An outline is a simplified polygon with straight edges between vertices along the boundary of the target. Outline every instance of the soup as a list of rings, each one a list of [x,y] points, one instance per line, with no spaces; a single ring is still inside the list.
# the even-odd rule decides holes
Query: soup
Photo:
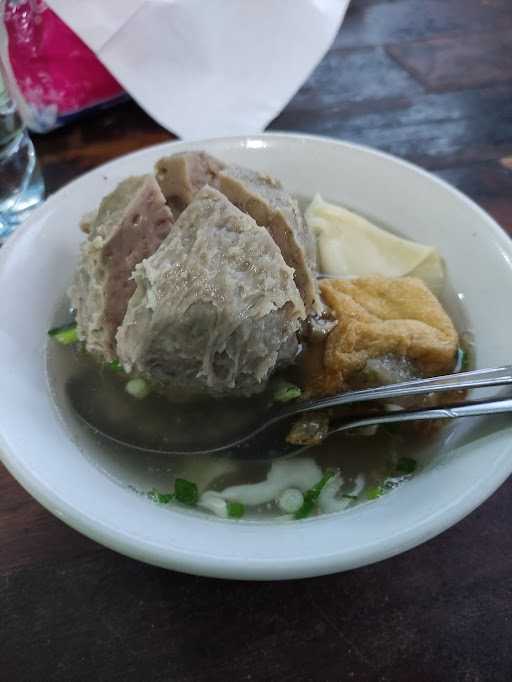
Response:
[[[296,457],[270,460],[265,456],[248,462],[228,455],[167,455],[157,451],[171,441],[176,449],[206,449],[247,428],[274,406],[276,382],[285,381],[294,388],[287,398],[298,399],[312,391],[311,373],[321,376],[328,366],[327,347],[335,336],[330,327],[320,343],[299,327],[306,320],[328,320],[314,282],[308,278],[307,248],[285,252],[285,239],[275,233],[280,223],[275,216],[256,216],[261,222],[270,221],[268,231],[275,243],[262,233],[255,218],[244,217],[236,238],[253,233],[259,241],[254,262],[237,260],[237,273],[254,272],[260,250],[282,282],[284,293],[273,308],[283,312],[271,318],[264,313],[244,331],[245,347],[239,338],[231,348],[244,371],[234,372],[229,354],[217,353],[215,370],[205,381],[193,366],[194,358],[177,335],[174,346],[184,359],[178,364],[165,344],[173,329],[162,316],[155,321],[139,303],[144,298],[156,307],[172,306],[172,288],[166,290],[170,273],[183,270],[183,261],[169,265],[181,243],[166,254],[175,227],[189,220],[188,228],[204,219],[200,206],[195,214],[181,205],[174,226],[162,201],[154,208],[154,182],[146,180],[130,184],[130,190],[141,193],[136,208],[131,202],[120,218],[109,204],[107,214],[111,226],[113,214],[120,227],[105,247],[106,236],[101,225],[90,228],[88,248],[100,236],[102,253],[87,252],[85,283],[94,275],[102,285],[105,327],[82,333],[82,343],[49,343],[47,368],[50,387],[60,414],[77,445],[105,474],[155,503],[178,509],[195,508],[227,518],[273,518],[297,520],[318,514],[341,511],[359,503],[377,500],[416,473],[451,434],[451,427],[432,433],[414,427],[369,429],[335,435]],[[372,312],[380,290],[385,291],[386,305],[403,305],[403,293],[418,291],[440,320],[448,319],[441,306],[423,284],[394,277],[356,278],[351,285],[333,272],[333,286],[323,283],[324,298],[329,293],[336,311],[336,295],[361,310],[358,329],[365,329],[357,343],[369,345],[364,335],[386,327],[387,320]],[[445,281],[441,301],[459,330],[469,328],[456,295]],[[138,253],[126,236],[127,224],[134,229],[151,222],[153,241]],[[78,306],[78,324],[85,331],[92,298],[75,284],[73,305]],[[187,328],[191,344],[203,342],[210,309],[204,308]],[[366,362],[364,371],[353,372],[343,384],[337,375],[347,371],[347,363],[335,374],[336,390],[348,390],[370,380]],[[186,279],[176,279],[177,285],[200,286],[199,297],[205,292],[200,259],[185,273]],[[218,298],[231,297],[235,306],[246,296],[257,296],[255,282],[240,282],[241,294],[230,285]],[[230,174],[226,194],[237,205],[241,172]],[[155,264],[162,299],[154,303],[149,262]],[[272,360],[247,339],[260,329]],[[291,225],[300,209],[279,194]],[[227,203],[212,191],[194,190],[204,201]],[[111,245],[118,243],[119,253],[126,251],[117,264],[115,287],[105,270],[113,269],[118,253]],[[57,324],[69,316],[69,301],[65,300],[55,315]],[[223,251],[213,263],[217,288],[219,271],[224,277]],[[335,313],[338,330],[348,328],[343,306]],[[82,416],[101,430],[87,428],[71,406],[70,393]],[[166,204],[176,206],[175,185],[171,183]],[[135,289],[125,263],[139,272]],[[230,205],[222,226],[239,214]],[[460,371],[453,351],[449,371]],[[252,384],[263,371],[262,385],[253,391]],[[287,270],[278,250],[295,265]],[[416,372],[422,356],[407,364]],[[129,385],[143,387],[145,395],[131,391]],[[231,248],[233,236],[224,234],[226,248]],[[400,287],[399,294],[390,294],[389,283]],[[386,383],[380,363],[377,383]],[[145,329],[144,343],[140,344],[139,329]],[[142,266],[134,266],[130,258],[139,258]],[[114,355],[120,353],[125,371]],[[293,274],[303,268],[301,279]],[[125,295],[125,309],[118,304]],[[400,327],[393,338],[400,340]],[[379,248],[386,253],[387,242]]]

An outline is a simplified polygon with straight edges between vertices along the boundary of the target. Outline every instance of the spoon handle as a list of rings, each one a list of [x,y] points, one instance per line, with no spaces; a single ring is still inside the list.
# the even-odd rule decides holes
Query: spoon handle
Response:
[[[504,385],[512,383],[512,366],[508,365],[503,367],[491,369],[481,369],[433,378],[421,379],[378,387],[343,393],[315,400],[300,402],[291,405],[288,414],[295,414],[366,401],[395,399],[435,392]]]
[[[503,413],[512,412],[512,398],[494,400],[486,400],[482,401],[435,408],[403,410],[382,414],[370,415],[366,417],[345,420],[342,424],[329,431],[329,435],[348,429],[374,425],[418,420],[441,419],[482,416]]]

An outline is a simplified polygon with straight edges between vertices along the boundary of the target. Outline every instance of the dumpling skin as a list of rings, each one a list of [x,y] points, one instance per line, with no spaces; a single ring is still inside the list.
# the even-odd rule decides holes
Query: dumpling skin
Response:
[[[286,265],[278,248],[265,229],[233,205],[217,190],[207,186],[198,192],[192,202],[180,215],[168,237],[154,255],[140,264],[135,271],[137,288],[129,303],[125,318],[117,334],[118,355],[127,370],[143,374],[162,387],[171,398],[182,400],[198,396],[249,395],[261,391],[276,364],[294,361],[298,348],[297,333],[305,316],[304,305],[293,279],[293,270]]]

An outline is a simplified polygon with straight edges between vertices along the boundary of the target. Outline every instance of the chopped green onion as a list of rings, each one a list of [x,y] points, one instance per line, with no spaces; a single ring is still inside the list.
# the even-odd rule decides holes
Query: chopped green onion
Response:
[[[383,487],[380,485],[376,486],[374,486],[367,489],[366,493],[368,501],[369,500],[374,500],[380,497],[383,493]]]
[[[305,496],[304,501],[300,509],[294,514],[294,518],[298,520],[310,516],[314,509],[317,502],[311,498]]]
[[[294,519],[302,519],[307,517],[313,512],[321,492],[327,483],[336,473],[332,471],[327,471],[318,483],[316,484],[310,489],[304,493],[304,501],[302,505],[294,515]]]
[[[297,399],[301,396],[302,390],[297,386],[289,382],[285,381],[278,381],[275,385],[273,392],[273,400],[276,402],[280,402],[282,403]]]
[[[245,513],[245,507],[242,503],[238,502],[233,502],[229,501],[227,504],[227,509],[228,517],[236,519],[239,519],[243,517]]]
[[[59,343],[63,345],[70,345],[75,343],[79,340],[78,338],[77,325],[78,324],[73,323],[48,330],[48,335]]]
[[[124,372],[124,369],[122,365],[118,359],[113,360],[113,361],[105,363],[107,367],[111,370],[115,372]]]
[[[140,378],[129,379],[125,386],[125,389],[128,394],[137,399],[142,399],[148,396],[150,392],[150,388],[148,383],[144,379]]]
[[[328,481],[335,476],[335,472],[331,470],[327,470],[321,480],[316,484],[308,491],[305,494],[305,496],[309,494],[313,496],[316,500]]]
[[[192,506],[197,503],[199,496],[196,484],[185,479],[175,479],[175,488],[174,492],[165,493],[161,493],[154,489],[149,492],[148,495],[154,502],[161,504],[167,504],[172,501],[175,501]],[[235,505],[234,514],[240,511],[238,507],[244,507],[238,503],[232,503]]]
[[[470,367],[469,354],[467,350],[461,346],[456,350],[455,363],[455,372],[463,372],[468,371]]]
[[[177,478],[175,481],[175,497],[178,502],[191,506],[196,504],[199,498],[198,488],[196,484],[185,479]]]
[[[417,466],[417,462],[415,459],[407,457],[401,457],[397,462],[395,469],[398,474],[405,475],[412,474],[416,470]]]
[[[148,493],[148,496],[155,502],[161,504],[167,504],[173,500],[175,496],[173,493],[160,493],[156,490],[153,490]]]

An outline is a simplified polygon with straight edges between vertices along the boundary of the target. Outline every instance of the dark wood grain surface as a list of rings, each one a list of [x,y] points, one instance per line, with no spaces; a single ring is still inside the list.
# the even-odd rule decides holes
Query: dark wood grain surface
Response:
[[[464,521],[431,542],[383,563],[335,576],[285,583],[238,583],[192,577],[153,568],[115,554],[71,530],[35,503],[4,470],[0,471],[0,682],[145,680],[183,682],[351,680],[470,682],[512,680],[512,486],[509,482]],[[316,71],[270,128],[318,133],[368,144],[414,161],[458,186],[512,232],[512,0],[354,0],[334,45]],[[81,173],[119,155],[173,137],[130,102],[34,140],[50,193]]]

